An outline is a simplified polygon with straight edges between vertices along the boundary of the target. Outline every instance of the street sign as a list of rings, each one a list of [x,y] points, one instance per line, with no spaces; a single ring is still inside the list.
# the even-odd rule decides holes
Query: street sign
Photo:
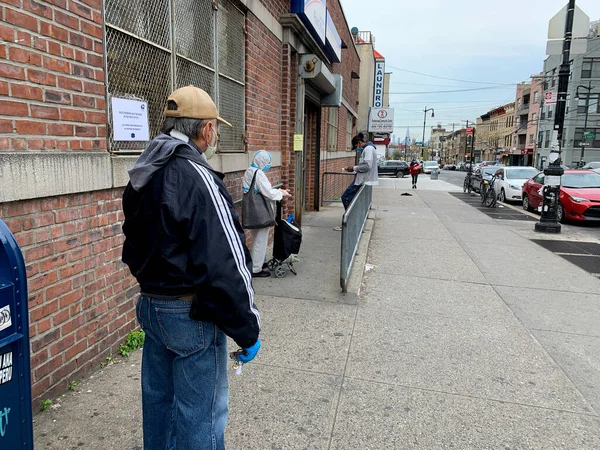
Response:
[[[580,147],[587,146],[591,146],[591,143],[589,142],[583,142],[583,141],[577,144],[579,145],[576,145]]]
[[[415,142],[415,145],[422,146],[423,144],[423,142],[417,141],[419,142]]]
[[[557,102],[557,93],[552,91],[548,91],[544,93],[544,105],[555,105]]]
[[[596,139],[596,135],[592,134],[592,132],[585,132],[584,135],[585,138],[588,139]]]
[[[548,31],[548,39],[546,51],[546,55],[561,55],[563,51],[563,45],[568,7],[566,4],[549,22]],[[570,50],[570,54],[584,54],[587,50],[587,37],[589,33],[590,19],[578,6],[575,6],[573,21],[572,39]]]
[[[469,135],[473,135],[474,129],[472,128],[466,128],[466,134]]]

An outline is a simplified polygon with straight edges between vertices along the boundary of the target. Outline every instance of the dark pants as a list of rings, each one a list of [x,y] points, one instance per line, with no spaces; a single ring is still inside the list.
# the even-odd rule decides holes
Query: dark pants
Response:
[[[345,210],[347,210],[355,196],[359,190],[360,189],[360,185],[355,185],[353,181],[342,195],[341,199]]]
[[[412,177],[412,184],[415,185],[417,184],[418,176],[420,174],[413,174]]]

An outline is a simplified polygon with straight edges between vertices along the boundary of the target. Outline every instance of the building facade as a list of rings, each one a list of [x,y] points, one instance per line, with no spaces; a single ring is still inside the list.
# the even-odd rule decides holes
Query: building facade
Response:
[[[121,195],[128,180],[127,172],[148,142],[117,137],[119,124],[113,121],[113,100],[134,100],[147,111],[149,136],[159,133],[166,99],[171,90],[191,83],[211,93],[221,113],[234,127],[220,129],[219,152],[210,163],[225,174],[225,181],[236,204],[240,206],[242,176],[257,149],[266,149],[274,156],[269,178],[294,194],[284,207],[301,221],[303,212],[318,209],[324,171],[337,171],[355,161],[354,153],[348,153],[358,117],[359,83],[360,59],[339,1],[321,2],[325,30],[316,29],[302,12],[291,10],[289,0],[220,0],[201,2],[182,0],[158,0],[142,4],[118,0],[104,3],[100,0],[57,0],[42,3],[20,0],[4,3],[0,31],[3,41],[0,54],[0,216],[15,234],[25,256],[29,287],[32,384],[34,398],[50,397],[66,389],[67,382],[89,373],[117,349],[129,331],[136,328],[134,302],[139,289],[121,261],[122,231]]]
[[[480,153],[482,161],[501,161],[507,164],[513,142],[513,138],[515,119],[515,102],[512,102],[496,108],[479,117],[476,122],[477,128],[475,144]]]
[[[600,43],[599,22],[595,22],[592,26],[587,41],[587,49],[584,54],[571,54],[572,60],[563,133],[562,154],[563,165],[576,166],[582,162],[600,161],[600,93]],[[556,137],[553,132],[555,116],[555,105],[544,104],[541,110],[539,127],[537,137],[539,150],[536,154],[535,161],[535,167],[542,168],[547,165],[549,155]],[[558,75],[561,62],[561,56],[549,56],[544,63],[544,71],[543,88],[544,92],[557,92],[558,86]],[[587,89],[578,86],[592,87]]]
[[[517,85],[515,103],[515,121],[512,146],[507,157],[509,165],[518,166],[532,166],[537,145],[538,128],[543,92],[543,74],[532,77],[530,83],[521,83]]]

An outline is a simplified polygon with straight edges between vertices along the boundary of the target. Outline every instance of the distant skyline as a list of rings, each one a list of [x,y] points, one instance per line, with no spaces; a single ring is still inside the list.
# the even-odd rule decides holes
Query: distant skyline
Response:
[[[371,31],[376,38],[375,47],[386,59],[386,72],[392,72],[390,88],[390,106],[395,109],[395,133],[403,136],[408,125],[412,135],[422,133],[424,107],[435,108],[435,118],[427,117],[427,136],[431,127],[440,123],[447,128],[466,119],[472,121],[490,109],[514,100],[517,82],[529,81],[530,76],[542,72],[544,63],[548,20],[569,2],[565,0],[504,0],[501,7],[494,1],[469,2],[462,0],[421,0],[417,2],[400,2],[396,0],[372,0],[367,3],[362,0],[340,0],[350,28],[356,26],[362,31]],[[576,4],[594,21],[600,19],[600,0],[577,0]],[[421,92],[462,90],[470,89],[470,92],[426,93]]]

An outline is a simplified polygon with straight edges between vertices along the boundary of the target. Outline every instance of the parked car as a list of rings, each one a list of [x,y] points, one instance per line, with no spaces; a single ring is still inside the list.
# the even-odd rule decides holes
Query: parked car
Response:
[[[598,173],[600,173],[600,162],[592,162],[585,164],[582,168],[582,169],[587,170],[593,170]]]
[[[444,170],[448,170],[455,171],[456,169],[456,165],[452,164],[445,164],[443,167]]]
[[[522,200],[522,189],[525,182],[539,173],[539,171],[532,167],[523,167],[516,166],[497,169],[496,174],[497,175],[494,188],[498,195],[498,199],[502,202],[516,201],[521,202]]]
[[[410,171],[407,163],[403,161],[391,160],[380,162],[378,166],[378,175],[392,175],[398,177],[403,177],[409,174]]]
[[[423,173],[427,174],[431,174],[432,170],[439,169],[439,165],[437,161],[425,161],[422,167],[424,167],[422,169]]]
[[[497,165],[495,166],[488,166],[486,167],[482,166],[475,170],[474,171],[471,177],[471,189],[476,192],[480,193],[482,188],[483,180],[489,181],[499,168],[505,167],[502,165]]]
[[[561,180],[558,211],[557,210],[558,219],[562,222],[567,220],[582,221],[600,221],[600,174],[590,170],[572,170],[566,170]],[[522,194],[523,200],[523,208],[529,211],[540,208],[543,204],[543,196],[542,192],[545,176],[542,172],[526,182],[523,186]]]
[[[495,166],[500,164],[497,164],[497,161],[483,161],[479,164],[481,164],[481,166]]]

